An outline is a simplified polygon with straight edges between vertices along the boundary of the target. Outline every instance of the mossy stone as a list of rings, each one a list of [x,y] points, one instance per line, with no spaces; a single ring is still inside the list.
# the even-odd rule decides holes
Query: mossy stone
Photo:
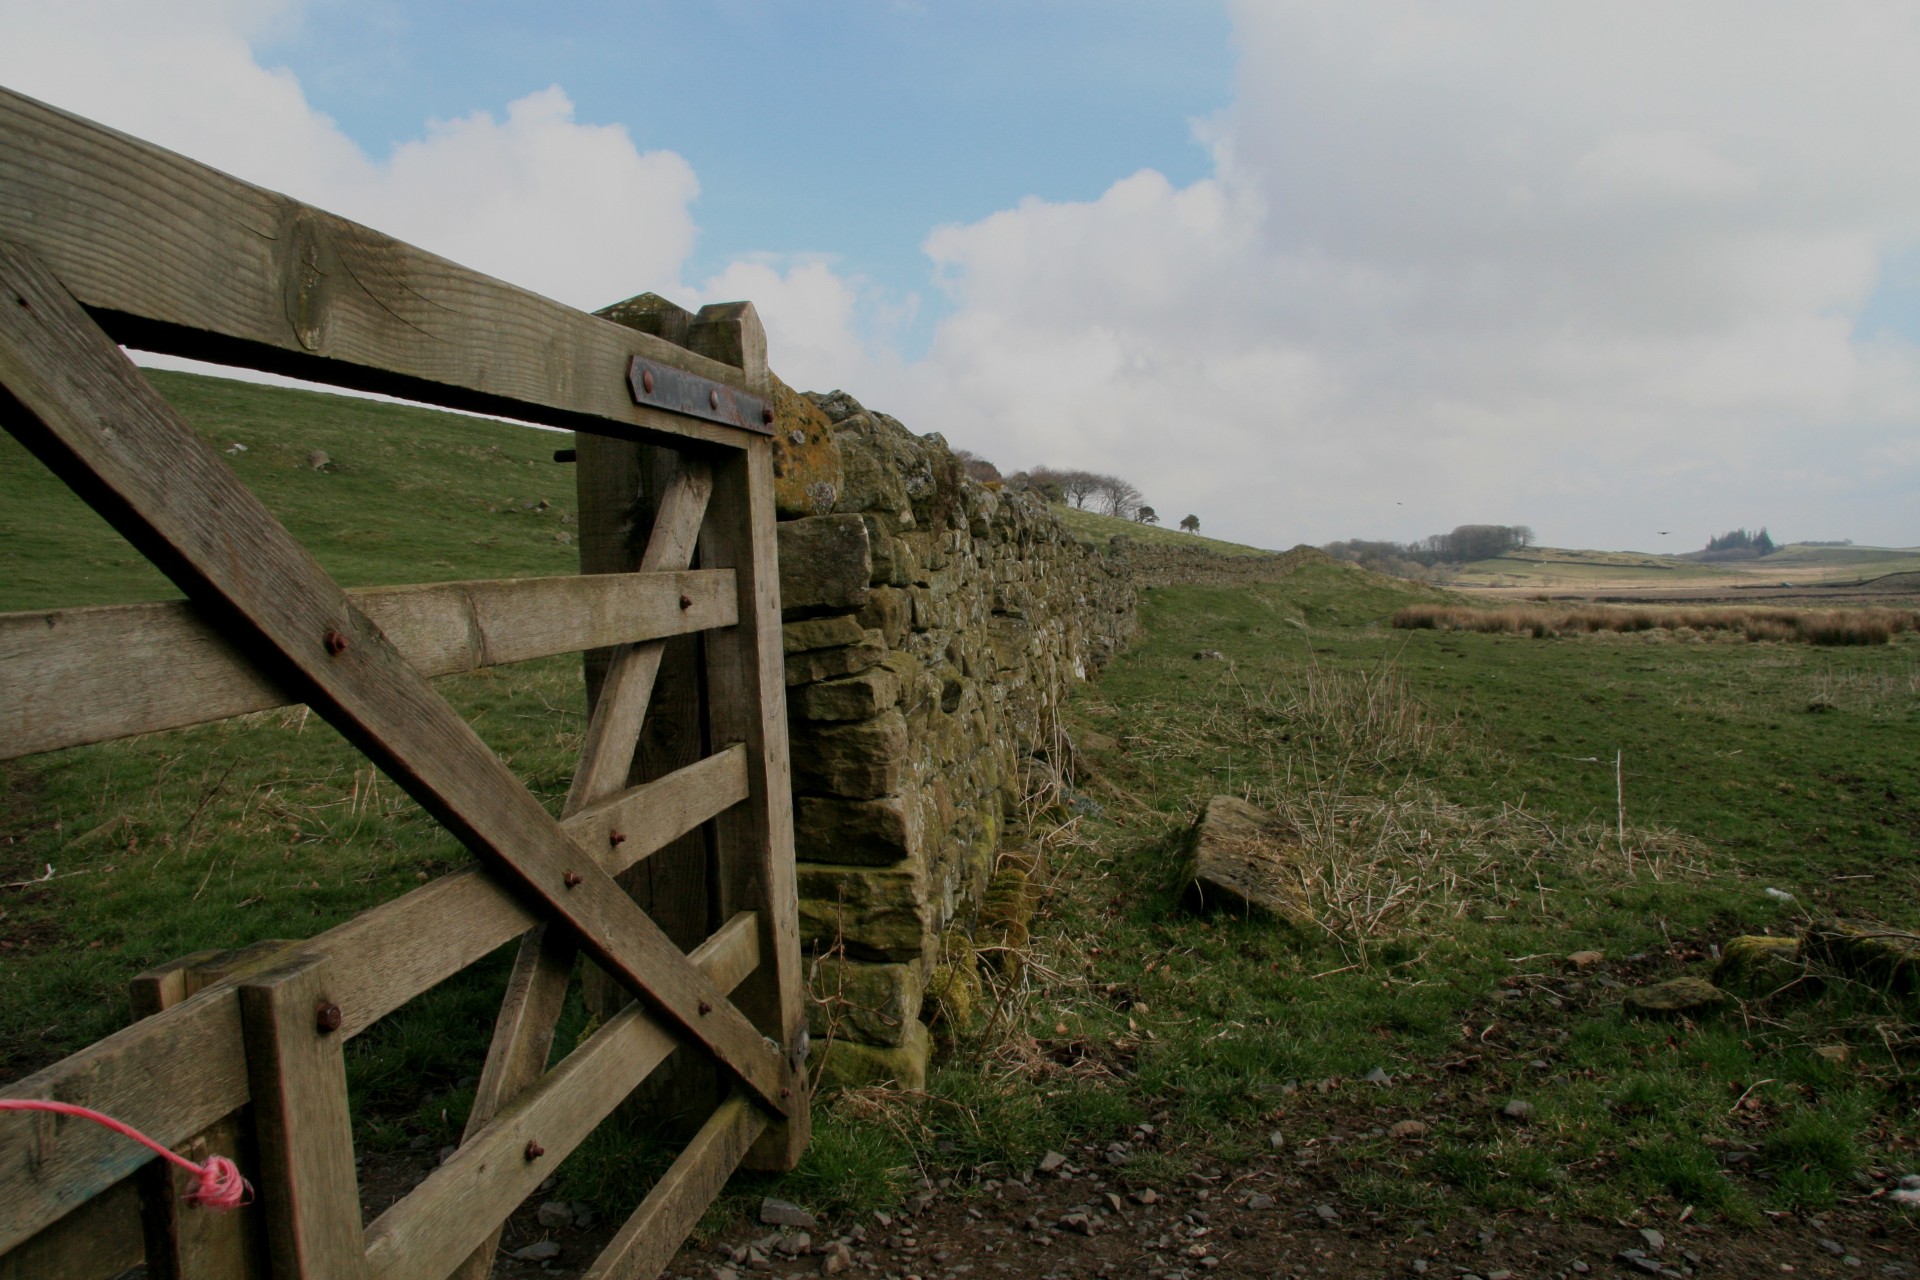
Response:
[[[1744,935],[1727,940],[1722,949],[1722,956],[1713,971],[1713,981],[1723,989],[1758,998],[1772,995],[1807,975],[1800,961],[1801,946],[1798,938],[1757,935]]]
[[[1627,992],[1622,1005],[1628,1012],[1645,1016],[1672,1017],[1702,1015],[1716,1011],[1733,1003],[1733,997],[1705,979],[1682,977]]]
[[[890,1083],[909,1090],[924,1090],[932,1047],[931,1037],[925,1024],[916,1020],[907,1025],[904,1042],[896,1046],[878,1046],[837,1039],[830,1043],[816,1042],[813,1055],[826,1055],[819,1067],[819,1080],[824,1087],[851,1088]]]

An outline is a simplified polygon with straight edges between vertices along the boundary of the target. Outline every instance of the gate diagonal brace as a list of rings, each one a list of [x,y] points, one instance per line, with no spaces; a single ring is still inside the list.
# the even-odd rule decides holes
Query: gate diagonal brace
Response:
[[[699,971],[593,859],[585,854],[463,719],[401,655],[214,452],[198,438],[52,275],[26,251],[0,243],[0,422],[158,566],[269,675],[315,708],[533,906],[576,932],[584,950],[659,1012],[665,1025],[711,1052],[763,1110],[785,1117],[803,1091],[793,1067]]]

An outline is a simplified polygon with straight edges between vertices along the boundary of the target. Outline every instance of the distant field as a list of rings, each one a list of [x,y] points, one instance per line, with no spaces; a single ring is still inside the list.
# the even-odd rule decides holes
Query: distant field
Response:
[[[1885,575],[1920,570],[1920,548],[1812,547],[1795,544],[1762,559],[1712,563],[1639,552],[1605,552],[1536,547],[1462,566],[1447,577],[1446,585],[1466,589],[1578,592],[1719,588],[1728,590],[1849,584]]]
[[[1073,533],[1103,542],[1114,536],[1126,536],[1148,545],[1195,547],[1227,555],[1275,555],[1274,551],[1210,538],[1172,528],[1139,523],[1078,509],[1057,503],[1052,510]]]

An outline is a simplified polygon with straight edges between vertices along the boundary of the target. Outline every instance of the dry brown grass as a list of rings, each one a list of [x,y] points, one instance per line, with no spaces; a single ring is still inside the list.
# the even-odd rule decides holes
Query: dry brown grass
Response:
[[[1920,631],[1920,612],[1885,608],[1814,610],[1747,607],[1677,608],[1582,606],[1553,608],[1532,606],[1486,609],[1422,603],[1400,609],[1390,621],[1394,628],[1452,630],[1532,636],[1538,638],[1585,635],[1601,632],[1630,633],[1654,630],[1737,633],[1752,641],[1800,642],[1821,645],[1884,645],[1903,631]]]
[[[1391,936],[1422,933],[1459,918],[1498,919],[1527,913],[1556,914],[1548,881],[1563,883],[1569,874],[1589,882],[1661,881],[1705,875],[1709,861],[1704,844],[1669,830],[1591,821],[1575,826],[1556,823],[1515,805],[1482,811],[1452,804],[1429,786],[1409,782],[1387,795],[1282,792],[1275,801],[1278,813],[1300,833],[1301,851],[1294,871],[1321,927],[1344,943],[1362,944]]]

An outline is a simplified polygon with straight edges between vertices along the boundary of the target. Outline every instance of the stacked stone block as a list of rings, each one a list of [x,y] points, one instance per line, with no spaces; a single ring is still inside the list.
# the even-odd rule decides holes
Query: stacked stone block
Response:
[[[921,436],[837,393],[778,401],[776,471],[781,517],[779,540],[803,943],[812,956],[815,1042],[833,1039],[826,1073],[843,1083],[889,1077],[911,1086],[923,1082],[929,1042],[921,1007],[945,937],[971,933],[1007,827],[1022,801],[1023,760],[1047,745],[1062,699],[1129,641],[1135,625],[1135,594],[1124,549],[1098,549],[1078,540],[1038,501],[972,482],[939,436]]]

